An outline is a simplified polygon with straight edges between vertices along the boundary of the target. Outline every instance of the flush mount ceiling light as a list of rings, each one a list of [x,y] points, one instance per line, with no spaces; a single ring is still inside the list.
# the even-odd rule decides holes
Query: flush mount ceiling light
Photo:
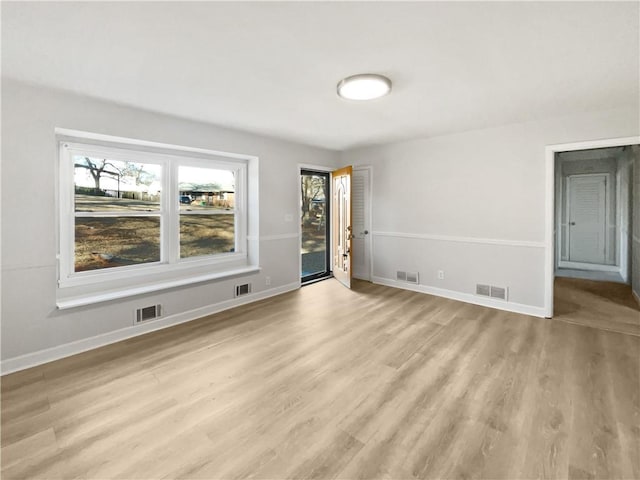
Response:
[[[337,86],[337,92],[340,97],[352,100],[369,100],[378,98],[388,94],[391,90],[391,82],[387,77],[376,74],[359,74],[347,77],[340,81]]]

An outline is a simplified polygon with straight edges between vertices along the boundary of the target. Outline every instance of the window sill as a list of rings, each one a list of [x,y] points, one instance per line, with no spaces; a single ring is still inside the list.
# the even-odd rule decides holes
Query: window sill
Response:
[[[199,257],[183,260],[173,264],[154,263],[121,267],[114,269],[93,270],[76,273],[71,277],[59,279],[58,284],[59,288],[64,289],[78,287],[86,287],[92,285],[106,285],[110,283],[137,278],[140,283],[154,283],[145,281],[145,279],[168,275],[173,276],[198,275],[198,269],[214,269],[218,272],[224,273],[227,269],[231,269],[235,266],[242,268],[246,263],[246,254],[240,253],[227,253],[208,257]],[[201,273],[206,275],[209,273]]]
[[[90,294],[56,300],[57,309],[62,310],[104,302],[163,290],[207,281],[227,278],[235,276],[260,272],[260,267],[256,266],[247,266],[234,269],[198,275],[185,278],[175,279],[141,285],[122,289]]]

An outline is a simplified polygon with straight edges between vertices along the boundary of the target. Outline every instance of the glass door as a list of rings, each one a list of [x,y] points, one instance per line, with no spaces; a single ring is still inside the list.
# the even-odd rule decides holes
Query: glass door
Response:
[[[303,169],[301,173],[301,210],[300,215],[302,236],[301,241],[301,277],[302,283],[313,281],[330,275],[329,240],[330,225],[328,200],[329,196],[330,174],[326,172],[315,171]]]

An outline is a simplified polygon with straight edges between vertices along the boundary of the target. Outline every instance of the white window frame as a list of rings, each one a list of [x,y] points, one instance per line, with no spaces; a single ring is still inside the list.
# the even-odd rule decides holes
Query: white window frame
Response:
[[[209,267],[218,276],[226,270],[237,273],[239,265],[247,265],[248,191],[247,173],[249,160],[254,157],[173,146],[100,135],[90,134],[78,138],[78,132],[74,132],[73,138],[69,140],[67,130],[59,137],[59,232],[58,255],[59,265],[58,285],[60,289],[99,285],[103,283],[112,285],[121,280],[139,279],[140,283],[151,282],[158,274],[169,275],[173,272],[179,277],[202,271],[202,267]],[[233,170],[235,178],[234,227],[235,247],[233,252],[179,259],[179,232],[180,212],[178,180],[178,169],[180,165],[216,169]],[[74,154],[160,165],[162,169],[160,209],[156,212],[105,213],[95,212],[85,215],[76,215],[74,207]],[[160,261],[135,265],[75,272],[75,216],[97,217],[102,216],[122,217],[127,216],[156,216],[160,216]],[[98,139],[98,143],[86,142]]]

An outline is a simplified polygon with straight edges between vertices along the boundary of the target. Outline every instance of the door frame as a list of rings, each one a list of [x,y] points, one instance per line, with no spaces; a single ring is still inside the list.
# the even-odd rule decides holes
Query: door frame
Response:
[[[594,173],[576,174],[566,175],[563,187],[560,190],[560,203],[566,196],[565,217],[569,219],[570,209],[570,182],[571,178],[582,177],[592,177],[601,176],[605,177],[605,205],[604,234],[605,249],[604,254],[605,260],[609,258],[611,246],[609,240],[609,229],[611,201],[610,197],[611,193],[611,174],[607,172],[602,173]],[[569,260],[562,260],[558,258],[558,267],[569,268],[589,269],[603,271],[619,271],[619,266],[615,265],[609,265],[605,263],[596,263],[576,262]],[[562,245],[562,229],[557,230],[558,243]],[[570,257],[570,233],[567,236],[569,252]]]
[[[302,257],[301,253],[302,247],[302,226],[299,220],[302,201],[302,194],[300,184],[302,172],[304,170],[313,170],[325,173],[329,173],[329,194],[330,198],[326,200],[330,203],[332,192],[332,179],[331,172],[335,170],[335,168],[326,166],[300,163],[297,167],[296,185],[297,197],[297,207],[296,211],[298,239],[298,286],[301,287],[303,285],[301,276],[302,270]],[[324,280],[324,279],[333,277],[331,266],[329,264],[329,275],[321,278],[317,280],[313,280],[304,284],[306,285],[315,281]],[[331,260],[333,257],[332,244],[331,240],[327,246]],[[330,231],[330,236],[332,235],[331,228],[328,221],[327,223],[327,227]],[[330,205],[328,207],[330,210]]]
[[[640,144],[640,136],[624,137],[560,144],[546,145],[545,150],[545,263],[544,275],[545,279],[544,292],[544,307],[545,317],[553,318],[553,300],[555,269],[555,154],[561,152],[583,150],[598,148],[615,147],[636,144]]]
[[[369,207],[368,210],[369,212],[367,220],[369,225],[369,233],[365,239],[366,247],[369,251],[369,279],[366,281],[372,281],[373,275],[373,209],[372,200],[373,196],[372,192],[373,188],[373,166],[369,165],[353,165],[353,171],[360,170],[367,170],[369,179],[368,180],[368,194],[369,192],[368,198],[365,198],[365,202],[367,202]]]

